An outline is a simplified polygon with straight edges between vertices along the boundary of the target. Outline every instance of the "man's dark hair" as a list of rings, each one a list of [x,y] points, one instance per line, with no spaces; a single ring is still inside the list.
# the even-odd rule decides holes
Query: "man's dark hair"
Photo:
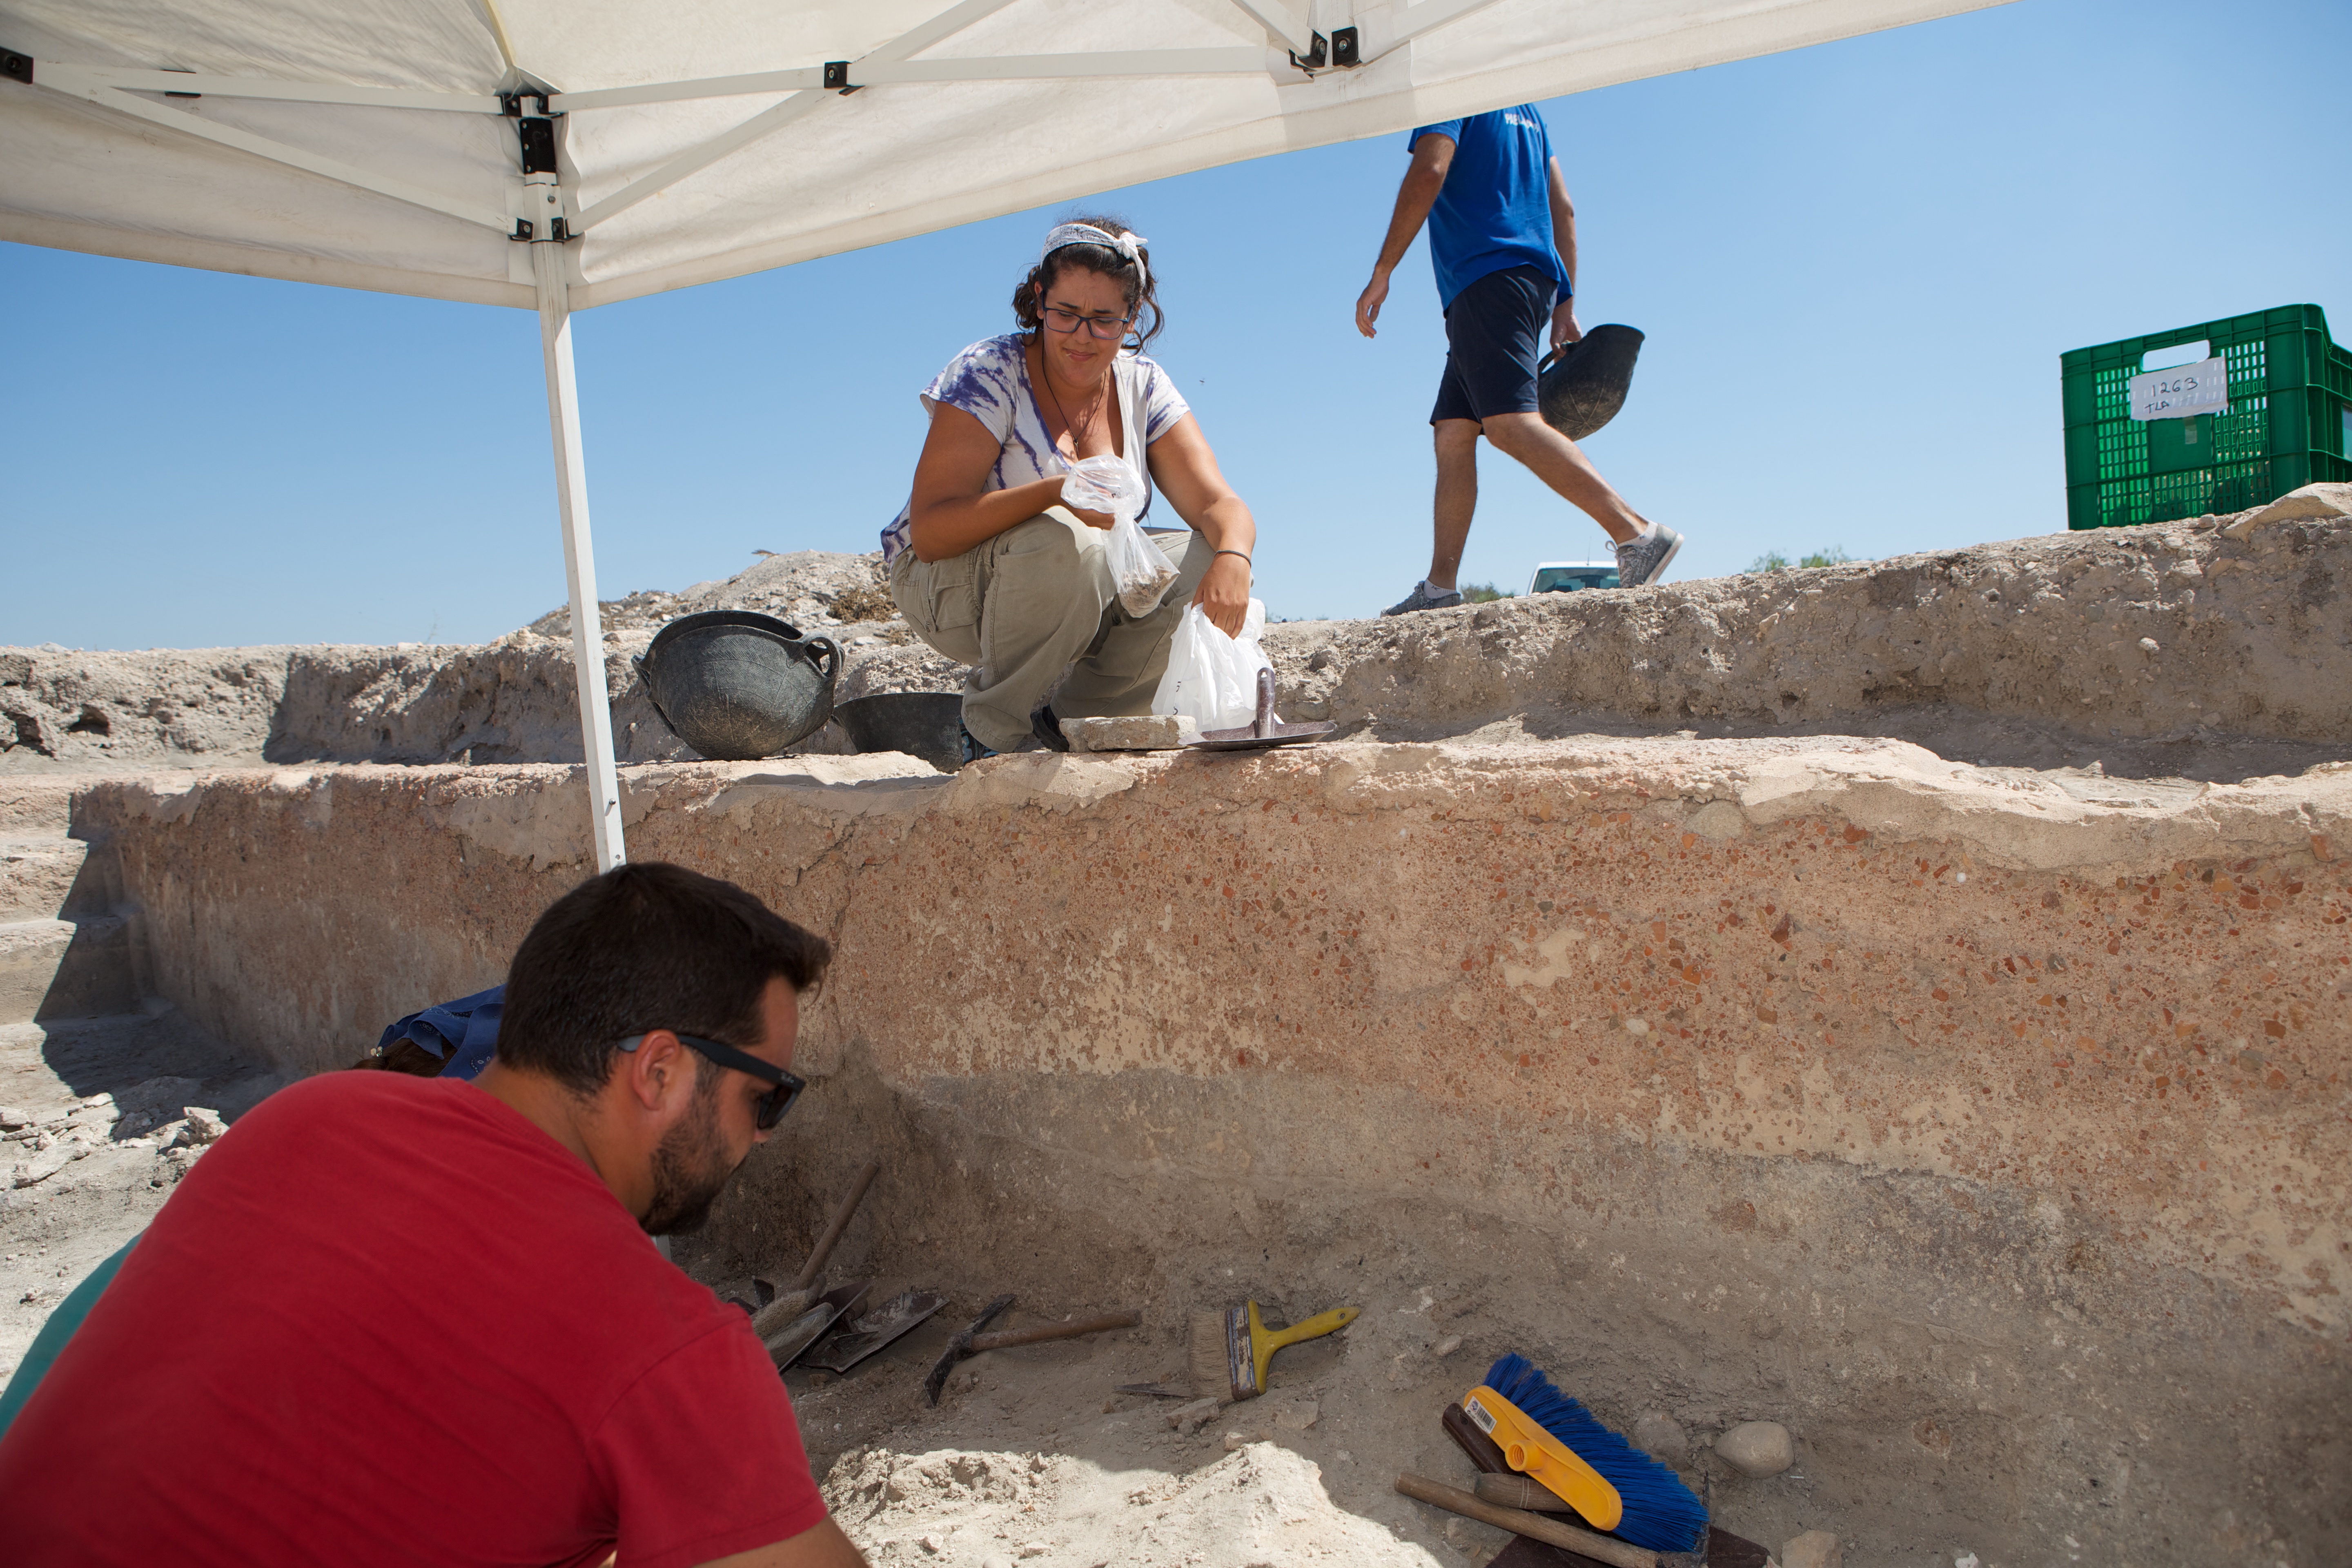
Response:
[[[545,1074],[581,1094],[595,1093],[607,1080],[620,1040],[658,1028],[696,1035],[751,1050],[764,1032],[763,997],[771,979],[780,977],[803,994],[820,982],[832,955],[828,942],[769,910],[758,898],[731,883],[658,862],[625,865],[584,882],[542,912],[515,953],[509,973],[497,1046],[498,1059],[511,1068]]]

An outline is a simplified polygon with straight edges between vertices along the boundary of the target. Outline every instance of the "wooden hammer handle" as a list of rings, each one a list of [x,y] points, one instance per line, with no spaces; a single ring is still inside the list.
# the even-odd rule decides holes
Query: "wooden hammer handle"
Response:
[[[793,1286],[797,1291],[810,1289],[879,1173],[878,1161],[868,1163],[860,1173],[849,1194],[814,1247],[807,1262]]]
[[[1139,1326],[1141,1314],[1132,1311],[1102,1314],[1096,1317],[1030,1328],[979,1334],[971,1341],[969,1350],[973,1353],[997,1349],[1079,1336],[1104,1331]]]
[[[1657,1568],[1657,1553],[1618,1540],[1577,1528],[1528,1511],[1499,1507],[1483,1501],[1473,1494],[1407,1472],[1398,1475],[1393,1485],[1398,1492],[1466,1517],[1621,1568]]]

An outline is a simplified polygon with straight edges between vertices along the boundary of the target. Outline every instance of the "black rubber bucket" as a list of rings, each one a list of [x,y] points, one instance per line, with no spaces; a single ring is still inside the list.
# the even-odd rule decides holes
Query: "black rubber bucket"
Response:
[[[955,772],[961,765],[961,695],[954,693],[905,692],[871,695],[842,703],[833,714],[857,753],[896,752],[915,756],[942,772]]]
[[[1604,324],[1592,329],[1578,341],[1548,356],[1538,374],[1538,405],[1543,419],[1571,440],[1582,440],[1604,426],[1621,409],[1627,396],[1644,333],[1623,324]]]
[[[677,736],[704,759],[728,761],[755,760],[773,755],[822,728],[833,712],[832,695],[841,659],[837,646],[824,637],[809,637],[777,618],[744,611],[714,611],[683,617],[662,627],[645,655],[635,661],[659,716]]]

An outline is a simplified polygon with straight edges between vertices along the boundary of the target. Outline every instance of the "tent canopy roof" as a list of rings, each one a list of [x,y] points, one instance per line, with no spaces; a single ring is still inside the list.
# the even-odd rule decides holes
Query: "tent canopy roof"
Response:
[[[1163,176],[1973,9],[1992,0],[709,0],[689,6],[621,0],[0,0],[0,238],[142,259],[424,296],[532,307],[531,249],[509,238],[516,219],[561,214],[572,238],[562,248],[575,309],[763,269]],[[560,187],[526,186],[502,90],[551,94]],[[176,98],[164,73],[194,73]]]

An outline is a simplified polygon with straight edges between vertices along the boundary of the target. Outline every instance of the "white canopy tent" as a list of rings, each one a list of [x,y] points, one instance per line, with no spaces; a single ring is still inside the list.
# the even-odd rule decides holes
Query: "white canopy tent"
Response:
[[[599,868],[625,857],[568,325],[572,310],[784,265],[1166,175],[1980,8],[1997,0],[719,0],[686,6],[633,0],[0,0],[0,239],[225,271],[539,310]]]

